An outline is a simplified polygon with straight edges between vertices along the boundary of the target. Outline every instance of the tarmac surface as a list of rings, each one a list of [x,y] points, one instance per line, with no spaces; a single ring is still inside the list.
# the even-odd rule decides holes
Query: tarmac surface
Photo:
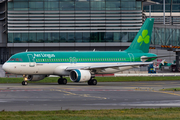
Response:
[[[150,82],[100,82],[95,86],[87,85],[87,83],[69,83],[66,85],[59,85],[55,83],[47,84],[49,83],[29,83],[28,86],[23,86],[20,84],[0,84],[0,110],[11,111],[24,111],[47,110],[80,110],[103,109],[113,109],[136,108],[152,108],[175,107],[180,107],[180,92],[176,91],[166,92],[168,91],[159,91],[159,89],[180,87],[180,81],[152,81]]]

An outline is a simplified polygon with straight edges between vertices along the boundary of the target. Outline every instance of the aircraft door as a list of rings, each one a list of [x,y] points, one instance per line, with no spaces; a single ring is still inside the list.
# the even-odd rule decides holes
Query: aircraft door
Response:
[[[28,55],[29,63],[29,67],[34,67],[36,63],[35,62],[34,58],[32,54],[28,54],[27,57]]]
[[[134,55],[131,53],[127,54],[129,55],[130,61],[130,62],[134,62]]]

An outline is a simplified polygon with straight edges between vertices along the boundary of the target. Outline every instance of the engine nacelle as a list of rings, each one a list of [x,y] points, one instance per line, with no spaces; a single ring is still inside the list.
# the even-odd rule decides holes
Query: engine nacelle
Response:
[[[71,81],[76,82],[80,82],[89,81],[91,79],[91,75],[90,71],[86,70],[74,70],[70,72],[70,77]]]
[[[26,75],[24,78],[25,81],[38,81],[43,79],[48,76],[46,75]]]

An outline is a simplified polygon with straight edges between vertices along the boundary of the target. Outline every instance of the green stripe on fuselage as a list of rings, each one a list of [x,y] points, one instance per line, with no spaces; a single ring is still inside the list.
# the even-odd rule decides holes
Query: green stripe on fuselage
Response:
[[[79,52],[63,52],[55,51],[53,52],[24,52],[13,55],[9,60],[12,58],[20,58],[23,60],[21,61],[7,61],[10,62],[30,62],[28,55],[31,56],[34,61],[34,62],[41,63],[79,63],[83,63],[89,62],[87,63],[100,62],[141,62],[140,57],[143,56],[151,57],[156,56],[155,54],[147,53],[128,53],[124,51],[123,52],[117,51],[118,52],[110,51],[95,51],[87,52],[89,51]],[[154,60],[155,59],[151,59],[150,61]],[[131,59],[130,57],[131,55]]]

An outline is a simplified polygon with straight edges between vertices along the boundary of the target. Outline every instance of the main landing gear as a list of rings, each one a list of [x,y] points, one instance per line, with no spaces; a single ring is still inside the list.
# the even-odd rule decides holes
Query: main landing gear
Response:
[[[67,84],[67,79],[62,77],[62,75],[58,80],[58,84],[65,85]]]
[[[22,85],[28,85],[28,82],[26,81],[22,81]]]
[[[88,85],[97,85],[97,80],[95,79],[91,79],[88,81]]]

